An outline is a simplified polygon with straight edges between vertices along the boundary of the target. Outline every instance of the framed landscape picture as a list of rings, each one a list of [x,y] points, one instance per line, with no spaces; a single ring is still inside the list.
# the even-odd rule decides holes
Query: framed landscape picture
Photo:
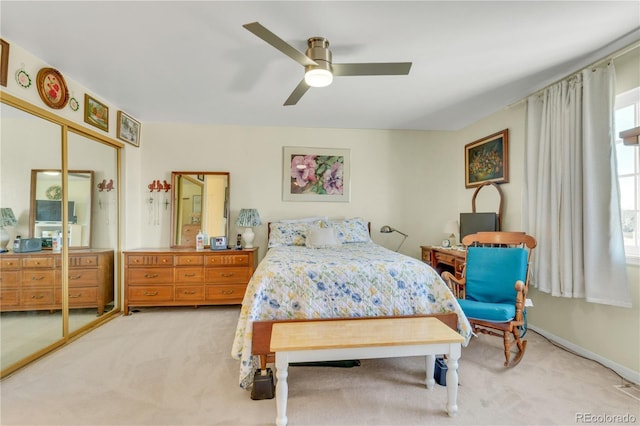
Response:
[[[507,183],[509,178],[508,173],[508,129],[506,129],[465,145],[465,188],[476,187],[488,183]]]
[[[141,126],[140,123],[122,111],[118,111],[117,116],[117,137],[122,140],[131,144],[139,148],[140,138],[140,130]]]
[[[109,125],[109,108],[86,93],[85,95],[85,108],[84,121],[108,133]]]
[[[346,202],[350,201],[350,151],[346,149],[295,147],[284,147],[283,154],[283,201],[323,201]]]

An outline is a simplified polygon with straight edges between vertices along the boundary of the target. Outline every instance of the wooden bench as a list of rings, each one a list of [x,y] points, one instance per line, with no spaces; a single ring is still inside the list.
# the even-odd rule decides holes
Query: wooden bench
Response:
[[[457,413],[458,360],[461,354],[461,344],[465,339],[435,317],[408,317],[406,318],[372,319],[277,323],[273,325],[270,348],[275,354],[276,378],[276,400],[277,410],[276,425],[283,426],[287,424],[286,410],[287,406],[288,388],[287,380],[289,363],[302,362],[330,361],[348,359],[384,358],[415,356],[426,356],[426,386],[431,390],[434,386],[435,356],[441,354],[447,355],[447,413],[454,417]]]

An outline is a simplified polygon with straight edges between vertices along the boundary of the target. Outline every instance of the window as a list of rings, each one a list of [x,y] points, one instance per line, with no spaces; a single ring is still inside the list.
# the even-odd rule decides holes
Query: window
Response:
[[[624,145],[619,136],[620,132],[640,125],[640,87],[620,94],[616,97],[615,114],[615,126],[616,150],[622,221],[626,257],[629,263],[640,263],[640,231],[638,226],[640,222],[640,148],[636,145]]]

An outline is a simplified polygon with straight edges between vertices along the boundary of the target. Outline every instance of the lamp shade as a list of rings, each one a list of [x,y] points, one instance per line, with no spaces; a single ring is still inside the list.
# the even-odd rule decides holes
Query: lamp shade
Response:
[[[454,220],[448,220],[446,224],[443,231],[447,234],[457,234],[459,231],[458,226],[458,222]]]
[[[240,212],[235,224],[240,227],[252,227],[261,225],[261,220],[257,209],[248,208],[243,208]]]
[[[15,226],[17,225],[17,221],[13,212],[11,208],[0,208],[0,227],[11,226]]]

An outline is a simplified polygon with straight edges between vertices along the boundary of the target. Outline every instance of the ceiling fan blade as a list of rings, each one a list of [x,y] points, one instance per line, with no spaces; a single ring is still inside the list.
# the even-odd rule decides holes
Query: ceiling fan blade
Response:
[[[334,76],[352,76],[375,75],[408,75],[412,64],[411,62],[401,62],[399,63],[356,63],[332,64],[333,72]]]
[[[310,87],[309,84],[308,86],[303,78],[285,102],[283,106],[289,106],[297,104],[300,99],[307,91]]]
[[[243,27],[294,60],[304,66],[313,65],[319,65],[303,53],[295,48],[267,29],[258,22],[254,22],[252,23],[244,24]]]

